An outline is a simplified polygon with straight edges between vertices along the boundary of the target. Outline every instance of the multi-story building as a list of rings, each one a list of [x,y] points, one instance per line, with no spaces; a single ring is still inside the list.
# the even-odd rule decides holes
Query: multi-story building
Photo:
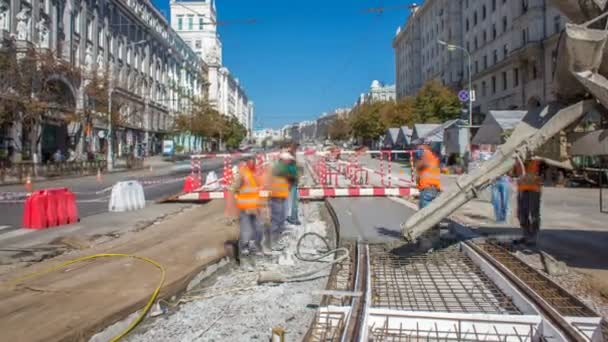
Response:
[[[187,95],[197,96],[203,94],[205,85],[204,64],[193,51],[171,28],[168,22],[149,1],[141,0],[120,1],[116,0],[84,1],[0,0],[0,43],[3,51],[31,49],[38,51],[49,51],[69,66],[82,71],[82,77],[76,79],[59,74],[46,78],[43,82],[53,82],[57,93],[55,98],[62,99],[58,107],[49,112],[48,119],[40,126],[42,144],[29,149],[43,158],[56,150],[74,149],[79,152],[99,152],[107,148],[107,122],[101,114],[90,119],[88,123],[69,123],[61,111],[82,113],[91,108],[85,88],[94,73],[109,82],[108,96],[114,105],[119,104],[120,119],[118,127],[114,127],[115,148],[119,155],[125,152],[133,152],[137,155],[143,152],[157,152],[163,136],[173,128],[174,115],[187,110],[189,103]],[[8,131],[15,153],[14,159],[29,158],[25,150],[26,134],[19,122],[14,122]]]
[[[360,95],[355,104],[356,107],[365,103],[370,103],[386,101],[394,101],[396,98],[396,94],[395,85],[385,85],[381,83],[377,80],[373,80],[371,84],[369,91]]]
[[[423,5],[414,8],[404,28],[398,30],[393,43],[396,60],[397,98],[415,94],[425,81],[436,79],[455,88],[467,88],[469,61],[460,50],[450,51],[444,46],[436,43],[440,40],[466,49],[471,55],[472,87],[476,94],[473,112],[482,114],[491,109],[523,109],[541,106],[553,100],[552,85],[557,43],[566,19],[559,11],[543,0],[510,1],[500,0],[426,0]],[[473,121],[480,123],[481,115],[476,115]],[[425,13],[434,14],[430,18]]]
[[[222,45],[217,32],[217,14],[214,0],[200,0],[196,1],[182,0],[171,0],[170,4],[171,16],[171,24],[173,28],[208,66],[208,77],[209,87],[208,99],[215,108],[223,114],[235,117],[247,128],[249,137],[251,135],[254,108],[253,103],[249,101],[245,91],[238,81],[222,63]]]
[[[411,13],[404,28],[398,29],[392,44],[395,51],[396,67],[396,88],[397,98],[414,95],[426,81],[435,79],[441,81],[444,85],[456,89],[461,87],[464,75],[462,70],[463,60],[463,52],[449,52],[437,42],[441,40],[461,46],[463,40],[462,31],[462,0],[426,0],[421,6],[411,5]]]
[[[554,96],[551,89],[553,80],[554,62],[559,36],[566,20],[557,9],[547,5],[544,0],[504,1],[465,0],[462,5],[464,14],[463,18],[464,46],[470,51],[472,58],[472,76],[473,88],[477,93],[474,112],[486,113],[492,109],[527,109],[539,107],[553,100]]]

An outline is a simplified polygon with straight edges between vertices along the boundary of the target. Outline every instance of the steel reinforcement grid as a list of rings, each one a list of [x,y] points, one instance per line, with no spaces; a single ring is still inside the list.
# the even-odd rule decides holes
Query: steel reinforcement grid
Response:
[[[514,315],[521,314],[520,310],[513,304],[512,300],[501,291],[482,271],[477,265],[456,246],[452,246],[444,249],[425,254],[409,255],[396,255],[386,250],[381,246],[370,246],[370,257],[372,290],[372,307],[409,311],[426,311],[456,313],[480,313]]]

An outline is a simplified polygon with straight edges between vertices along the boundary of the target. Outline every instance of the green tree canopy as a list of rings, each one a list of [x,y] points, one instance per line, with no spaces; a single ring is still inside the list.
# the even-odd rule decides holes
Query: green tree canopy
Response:
[[[328,133],[331,139],[341,141],[349,139],[351,135],[351,127],[349,122],[346,118],[339,117],[332,121],[328,129]]]
[[[446,87],[436,80],[432,80],[425,83],[416,96],[413,101],[413,111],[415,122],[420,123],[441,123],[449,120],[458,118],[461,114],[461,110],[462,106],[456,94],[450,89]]]

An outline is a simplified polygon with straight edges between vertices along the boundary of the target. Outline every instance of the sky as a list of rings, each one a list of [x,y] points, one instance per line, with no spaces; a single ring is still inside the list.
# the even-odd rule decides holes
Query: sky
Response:
[[[279,0],[254,1],[249,0],[216,0],[218,21],[237,21],[245,19],[256,19],[256,24],[235,24],[218,27],[223,47],[223,63],[240,81],[248,96],[255,104],[254,130],[265,128],[279,128],[286,124],[314,119],[322,113],[340,107],[350,107],[356,100],[359,94],[366,91],[374,79],[390,84],[394,83],[394,52],[391,44],[398,26],[403,25],[409,13],[407,6],[414,1],[402,0],[312,0],[305,1]],[[152,0],[165,16],[169,14],[169,0]],[[381,14],[371,13],[366,9],[380,7],[388,9]]]

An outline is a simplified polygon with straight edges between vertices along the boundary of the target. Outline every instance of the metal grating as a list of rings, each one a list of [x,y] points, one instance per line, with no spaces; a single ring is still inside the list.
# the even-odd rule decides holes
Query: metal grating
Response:
[[[546,301],[563,316],[586,317],[596,317],[599,315],[595,313],[579,300],[571,294],[547,278],[543,276],[533,268],[516,257],[506,249],[494,243],[481,243],[477,245],[480,247],[508,269],[516,276]]]
[[[338,312],[318,312],[315,317],[313,324],[310,330],[306,341],[313,342],[336,342],[340,340],[344,326],[344,320],[345,316],[344,313]]]
[[[433,324],[417,324],[413,327],[400,324],[396,328],[395,326],[389,327],[389,320],[395,317],[386,317],[384,324],[379,327],[371,327],[369,333],[371,341],[394,342],[418,342],[422,341],[435,342],[443,342],[456,341],[460,342],[487,341],[515,341],[519,342],[536,341],[545,341],[542,337],[539,339],[537,333],[537,328],[535,324],[520,324],[512,325],[508,322],[492,324],[485,322],[482,323],[464,319],[458,320],[440,319]]]
[[[511,300],[483,273],[479,267],[456,246],[452,246],[429,254],[401,256],[390,253],[379,247],[372,247],[370,253],[371,274],[372,286],[372,307],[385,308],[399,310],[463,313],[521,314]]]

